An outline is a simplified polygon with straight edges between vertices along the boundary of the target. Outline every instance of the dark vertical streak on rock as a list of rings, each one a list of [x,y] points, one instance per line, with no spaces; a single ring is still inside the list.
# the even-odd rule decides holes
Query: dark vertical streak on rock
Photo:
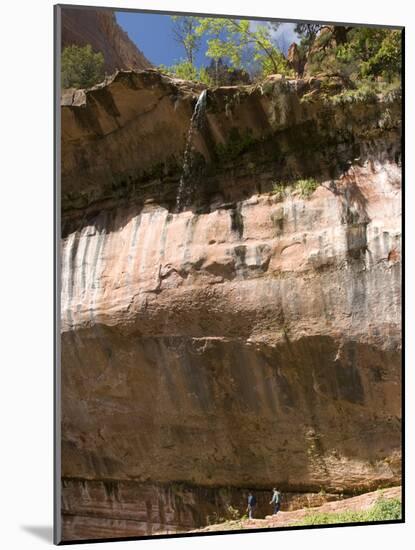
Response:
[[[236,207],[230,210],[231,223],[231,230],[237,235],[238,239],[242,239],[244,230],[244,226],[243,217],[241,209],[241,203],[236,203]]]

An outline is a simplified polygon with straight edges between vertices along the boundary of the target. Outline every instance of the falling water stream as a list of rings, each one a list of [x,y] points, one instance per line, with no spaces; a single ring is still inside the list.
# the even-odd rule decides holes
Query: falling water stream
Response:
[[[192,166],[192,144],[194,131],[202,128],[206,108],[207,90],[203,90],[199,96],[194,109],[191,119],[187,136],[185,150],[183,160],[182,170],[176,201],[176,207],[177,211],[180,211],[181,207],[186,204],[186,200],[190,198],[193,187],[191,186]]]

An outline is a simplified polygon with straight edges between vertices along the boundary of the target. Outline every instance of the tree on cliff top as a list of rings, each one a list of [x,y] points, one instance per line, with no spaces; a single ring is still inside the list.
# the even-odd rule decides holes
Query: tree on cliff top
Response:
[[[246,82],[246,75],[262,77],[275,73],[289,74],[292,72],[284,56],[278,47],[273,43],[271,30],[275,30],[275,22],[273,28],[268,24],[261,24],[253,27],[249,21],[230,18],[213,18],[181,16],[173,16],[173,33],[176,41],[184,47],[186,58],[171,67],[161,67],[163,70],[182,78],[188,78],[194,80],[199,80],[207,84],[228,85],[230,78],[234,83],[238,83],[238,75],[242,75],[241,81]],[[195,56],[203,44],[207,46],[205,54],[211,61],[211,65],[208,70],[204,67],[199,69],[195,66]],[[229,72],[231,76],[225,75],[225,71]]]
[[[63,88],[85,88],[90,87],[101,81],[104,76],[104,57],[102,53],[93,51],[91,45],[81,46],[72,45],[64,48],[61,57],[61,82]]]
[[[227,60],[232,68],[258,72],[261,77],[276,73],[286,74],[290,72],[287,61],[282,53],[272,41],[270,29],[268,25],[258,25],[254,30],[248,20],[240,20],[228,18],[199,18],[199,25],[196,30],[196,34],[207,37],[207,47],[206,56],[210,58],[216,63],[221,59]]]
[[[194,65],[194,59],[195,55],[200,49],[202,37],[195,32],[198,25],[198,20],[196,17],[188,16],[172,16],[173,24],[173,34],[176,42],[183,46],[187,57],[187,61],[190,65]]]
[[[314,75],[322,73],[344,77],[355,83],[364,80],[372,80],[379,79],[389,81],[400,79],[401,67],[401,32],[396,30],[368,27],[335,26],[304,24],[298,24],[295,30],[301,38],[299,50],[307,64],[307,74]]]

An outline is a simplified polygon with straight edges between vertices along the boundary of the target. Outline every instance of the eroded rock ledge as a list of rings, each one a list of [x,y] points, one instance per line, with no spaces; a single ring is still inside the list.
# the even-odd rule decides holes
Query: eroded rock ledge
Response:
[[[192,193],[193,205],[204,209],[216,192],[222,193],[224,201],[245,199],[255,192],[268,192],[274,182],[309,176],[322,180],[335,179],[345,173],[352,163],[362,165],[368,160],[400,162],[399,150],[401,105],[399,95],[391,93],[376,100],[335,103],[331,94],[340,91],[337,81],[289,80],[270,76],[262,85],[226,87],[207,90],[206,122],[194,137],[195,157],[194,176],[197,180],[197,192]],[[151,197],[171,209],[175,204],[190,120],[194,106],[203,86],[170,78],[154,70],[137,72],[122,71],[90,90],[69,91],[62,99],[62,205],[64,210],[83,209],[107,200],[110,205],[123,198],[134,199],[140,204]]]
[[[173,504],[166,525],[193,528],[209,513],[194,496],[200,489],[215,495],[222,486],[242,500],[247,488],[266,491],[276,484],[287,493],[355,493],[400,483],[401,274],[400,269],[400,97],[381,97],[370,102],[337,103],[318,81],[287,81],[271,78],[260,87],[228,87],[208,90],[205,121],[194,136],[193,165],[186,205],[176,206],[189,122],[201,88],[148,71],[118,73],[109,83],[62,99],[62,226],[62,462],[64,479],[86,484],[86,493],[68,481],[63,489],[67,533],[72,538],[85,537],[84,514],[112,530],[112,516],[105,512],[103,483],[116,483],[138,509],[149,500],[146,516],[161,506],[143,496],[151,485],[167,488],[179,483],[192,488],[183,521]],[[275,183],[289,184],[302,177],[314,177],[320,184],[308,199],[295,192],[282,198],[271,192]],[[120,532],[132,534],[122,498],[111,498]],[[81,507],[69,495],[79,491]],[[87,496],[89,484],[95,488],[93,498]]]

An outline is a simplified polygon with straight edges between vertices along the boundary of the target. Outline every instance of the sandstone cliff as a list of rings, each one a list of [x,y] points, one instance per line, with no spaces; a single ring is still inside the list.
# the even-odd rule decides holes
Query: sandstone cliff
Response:
[[[102,52],[104,56],[105,69],[109,74],[118,69],[144,69],[150,67],[150,63],[130,39],[127,33],[123,31],[116,21],[115,15],[112,10],[99,8],[99,9],[68,7],[62,6],[61,11],[62,43],[62,47],[74,44],[80,46],[90,44],[93,50]]]
[[[400,158],[400,99],[397,93],[364,102],[335,101],[323,92],[328,82],[270,78],[261,85],[208,89],[204,111],[194,131],[185,171],[183,161],[193,110],[202,88],[166,77],[154,71],[118,73],[110,83],[62,98],[62,461],[64,532],[67,538],[148,534],[160,530],[190,529],[206,524],[207,516],[229,505],[242,508],[248,488],[267,492],[276,484],[294,500],[323,489],[333,497],[400,483],[400,376],[401,372],[400,287],[401,181]],[[294,186],[299,178],[314,178],[320,185],[306,198]],[[274,192],[291,185],[291,193]]]

